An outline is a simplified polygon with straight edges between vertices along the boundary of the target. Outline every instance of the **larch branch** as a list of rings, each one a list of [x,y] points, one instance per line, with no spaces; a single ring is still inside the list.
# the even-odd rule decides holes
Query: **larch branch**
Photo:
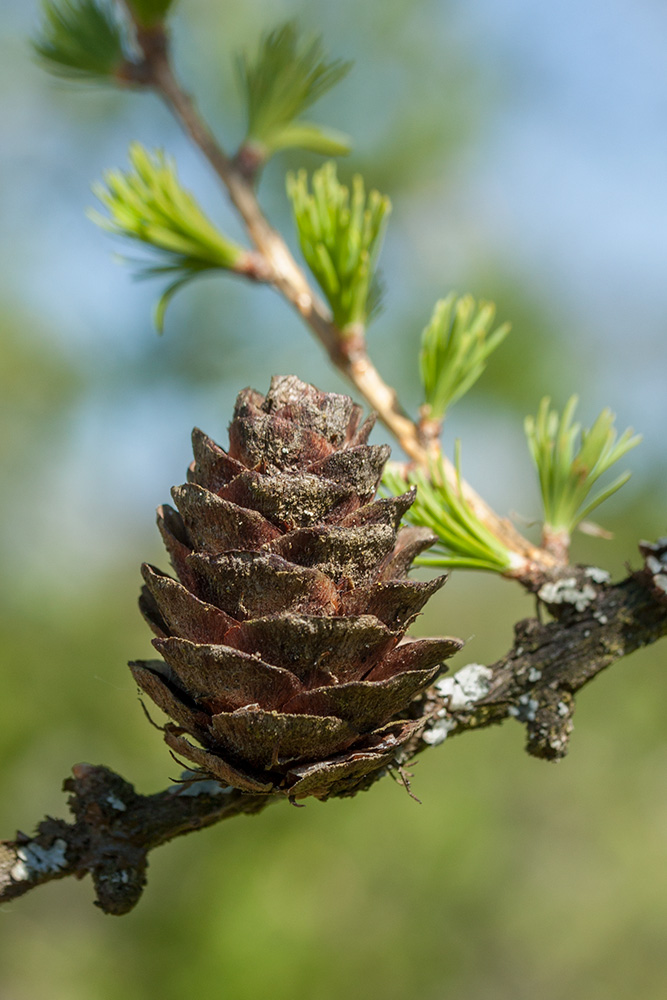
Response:
[[[616,660],[667,635],[667,540],[661,540],[654,546],[644,544],[645,568],[616,585],[607,584],[598,570],[576,569],[565,585],[544,592],[545,603],[556,619],[545,624],[531,618],[516,624],[514,645],[502,659],[487,667],[473,664],[435,684],[415,704],[415,716],[429,715],[430,722],[414,739],[406,756],[396,763],[399,769],[417,754],[452,735],[479,730],[511,718],[526,725],[528,752],[539,757],[558,760],[567,752],[577,692]],[[91,874],[99,906],[108,914],[122,915],[136,906],[145,885],[148,854],[152,849],[172,839],[238,815],[255,813],[285,796],[247,794],[212,781],[185,783],[147,797],[136,793],[132,785],[107,768],[80,763],[65,783],[74,822],[46,817],[33,836],[18,833],[14,840],[0,842],[0,903],[10,901],[47,882],[73,875],[78,878]]]
[[[259,205],[252,180],[236,160],[226,154],[195,106],[194,102],[177,81],[171,64],[167,35],[162,27],[138,32],[138,39],[145,57],[136,80],[152,87],[164,100],[193,142],[204,155],[226,189],[233,205],[241,217],[250,238],[265,262],[265,279],[275,287],[296,310],[327,353],[332,363],[355,387],[394,436],[406,454],[416,463],[425,465],[430,451],[439,450],[439,443],[406,413],[395,390],[384,381],[368,354],[363,329],[355,335],[343,335],[333,322],[328,309],[314,292],[282,236],[270,225]],[[548,578],[558,567],[558,561],[552,555],[523,538],[510,522],[496,514],[470,485],[462,479],[461,491],[475,513],[502,542],[524,561],[514,575],[519,579]],[[445,472],[454,489],[459,487],[456,472],[451,462],[443,456]]]

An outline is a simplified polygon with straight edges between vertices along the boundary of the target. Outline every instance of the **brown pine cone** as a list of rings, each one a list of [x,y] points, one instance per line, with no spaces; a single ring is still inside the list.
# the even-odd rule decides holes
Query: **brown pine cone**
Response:
[[[397,526],[415,495],[373,500],[390,449],[366,444],[374,420],[361,421],[362,410],[346,396],[322,392],[290,376],[273,378],[267,397],[247,388],[237,397],[228,453],[197,429],[193,434],[194,456],[186,484],[172,490],[178,512],[167,505],[158,509],[158,524],[178,580],[146,564],[140,608],[157,637],[152,643],[165,660],[130,664],[139,686],[175,722],[165,725],[165,740],[175,754],[192,762],[200,773],[247,792],[282,792],[292,798],[349,794],[369,782],[370,775],[395,763],[400,748],[424,723],[408,717],[408,706],[442,671],[442,662],[463,644],[453,638],[403,639],[409,624],[446,577],[418,583],[406,579],[413,558],[435,540],[427,529]]]

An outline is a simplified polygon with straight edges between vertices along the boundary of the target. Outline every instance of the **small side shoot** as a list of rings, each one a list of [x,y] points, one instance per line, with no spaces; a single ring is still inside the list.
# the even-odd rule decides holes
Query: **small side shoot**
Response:
[[[133,143],[129,155],[131,170],[108,171],[104,177],[104,183],[95,185],[93,191],[108,212],[108,216],[95,211],[89,213],[92,220],[110,232],[143,244],[157,252],[158,263],[140,268],[139,277],[169,276],[170,282],[157,305],[155,318],[158,329],[162,330],[166,308],[174,293],[202,273],[217,270],[229,270],[248,274],[248,252],[225,237],[208,219],[192,195],[180,185],[174,163],[159,150],[151,153],[138,143]]]
[[[408,523],[429,528],[439,539],[426,553],[417,557],[416,563],[436,568],[462,568],[483,570],[510,575],[524,566],[524,559],[508,549],[481,521],[463,495],[460,470],[460,449],[457,441],[455,458],[456,484],[449,484],[441,454],[430,459],[427,470],[417,469],[404,473],[391,463],[386,467],[382,486],[393,495],[404,493],[407,486],[417,486],[417,497],[405,516]]]
[[[353,178],[351,190],[338,181],[335,164],[329,161],[312,175],[312,190],[309,190],[306,170],[287,176],[287,189],[292,205],[301,248],[305,259],[331,307],[334,322],[342,334],[362,330],[379,310],[381,295],[376,266],[391,205],[389,198],[373,190],[366,194],[363,179],[358,175]]]
[[[71,80],[113,83],[119,83],[118,75],[126,61],[122,26],[116,12],[109,3],[92,0],[48,0],[43,4],[41,29],[33,42],[33,48],[45,67],[54,74]]]
[[[477,302],[469,295],[459,298],[452,294],[437,302],[431,320],[422,333],[420,360],[420,368],[424,394],[423,416],[427,420],[439,423],[443,420],[450,406],[463,396],[479,378],[485,369],[488,356],[503,342],[511,327],[506,323],[494,329],[495,305],[489,302]]]
[[[346,155],[350,148],[349,138],[341,133],[304,120],[300,117],[305,111],[344,77],[352,64],[341,60],[327,61],[321,39],[300,36],[294,22],[289,22],[264,36],[254,57],[244,55],[239,58],[238,68],[247,114],[247,132],[239,156],[239,163],[250,164],[255,169],[277,152],[289,148],[300,148],[328,156]]]
[[[621,488],[630,477],[630,472],[625,472],[596,494],[590,497],[594,485],[607,470],[640,442],[641,436],[628,429],[618,438],[614,423],[615,416],[608,408],[602,411],[590,429],[584,429],[572,419],[579,399],[572,395],[561,414],[550,408],[550,398],[542,398],[536,417],[528,416],[525,421],[525,430],[531,454],[538,472],[544,508],[543,544],[553,550],[567,550],[572,532],[597,507]]]

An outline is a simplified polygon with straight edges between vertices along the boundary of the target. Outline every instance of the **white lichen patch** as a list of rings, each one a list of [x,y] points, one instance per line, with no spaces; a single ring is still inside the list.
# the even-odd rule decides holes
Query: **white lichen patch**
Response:
[[[653,575],[653,581],[656,587],[667,593],[667,552],[659,559],[651,555],[646,558],[646,566]]]
[[[490,688],[490,682],[492,675],[491,669],[481,664],[472,663],[465,666],[452,676],[443,678],[435,684],[435,689],[440,696],[447,699],[450,711],[458,711],[472,708],[474,704],[486,696]]]
[[[557,709],[559,716],[564,717],[568,715],[569,709],[566,703],[560,700],[557,705]]]
[[[653,576],[654,585],[663,592],[667,593],[667,538],[660,538],[655,545],[651,545],[645,542],[640,544],[640,548],[646,553],[645,562],[646,568]]]
[[[653,575],[653,582],[656,587],[663,592],[667,594],[667,538],[664,537],[657,540],[656,544],[651,544],[647,542],[640,543],[640,547],[645,556],[645,561],[646,569]]]
[[[588,584],[578,587],[576,577],[567,577],[560,580],[543,584],[538,593],[538,597],[546,604],[572,604],[577,611],[583,611],[597,595],[593,587]]]
[[[55,840],[50,848],[44,848],[35,842],[18,848],[16,852],[18,859],[11,871],[11,877],[15,882],[27,881],[44,874],[55,873],[66,867],[66,854],[67,844],[65,840],[59,838]]]
[[[106,882],[116,886],[129,884],[131,877],[131,872],[126,870],[122,870],[109,873],[98,873],[96,877],[98,882]]]
[[[594,582],[600,584],[608,583],[610,581],[611,577],[609,572],[599,567],[588,567],[585,571],[585,576],[592,580]]]
[[[126,811],[127,807],[125,803],[122,800],[112,793],[109,793],[106,798],[107,803],[112,806],[112,808],[120,812]]]
[[[652,574],[659,574],[663,572],[667,563],[667,558],[664,557],[660,559],[653,555],[649,555],[646,559],[646,566]]]
[[[537,711],[539,707],[539,702],[535,699],[531,698],[527,693],[518,697],[519,704],[508,707],[508,714],[522,722],[532,722],[535,720]]]
[[[528,678],[529,682],[534,683],[540,680],[542,676],[542,671],[535,667],[531,667],[528,672]]]
[[[456,720],[445,717],[440,719],[432,726],[424,731],[422,735],[423,741],[431,746],[436,746],[442,743],[450,732],[456,728],[457,724]]]
[[[561,754],[565,749],[567,745],[567,735],[563,734],[551,734],[548,740],[549,746],[557,753]]]

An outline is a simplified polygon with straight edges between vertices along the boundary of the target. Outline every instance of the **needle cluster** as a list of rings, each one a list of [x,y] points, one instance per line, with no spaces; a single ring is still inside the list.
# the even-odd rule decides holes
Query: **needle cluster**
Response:
[[[443,419],[449,407],[468,391],[485,370],[487,357],[503,342],[511,327],[506,323],[494,329],[495,305],[489,302],[476,303],[470,294],[459,298],[453,293],[437,302],[431,320],[422,333],[420,367],[428,418],[439,421]]]
[[[123,33],[121,25],[110,5],[96,0],[46,0],[43,5],[41,30],[33,42],[34,50],[48,69],[56,75],[70,79],[109,82],[114,80],[117,72],[125,60]]]
[[[392,494],[401,494],[408,485],[417,487],[416,499],[405,515],[405,520],[414,525],[429,528],[438,539],[426,554],[417,557],[416,563],[433,567],[478,569],[502,573],[510,572],[517,563],[517,558],[485,525],[465,498],[461,486],[460,463],[460,449],[457,441],[455,465],[457,478],[456,486],[449,484],[442,456],[431,457],[427,471],[417,468],[406,473],[390,463],[384,471],[383,486]]]
[[[572,395],[561,414],[551,408],[549,396],[542,399],[536,417],[528,416],[525,421],[525,430],[531,454],[538,472],[544,507],[545,527],[554,531],[565,531],[569,533],[597,507],[625,484],[630,477],[630,472],[624,473],[590,499],[589,495],[595,483],[610,467],[640,442],[641,436],[628,429],[617,439],[613,413],[608,408],[602,411],[590,429],[584,429],[572,419],[579,399]]]
[[[287,176],[287,190],[292,203],[301,249],[309,267],[329,302],[335,323],[339,330],[366,325],[379,308],[381,294],[376,272],[376,265],[391,204],[389,198],[374,190],[366,194],[363,179],[358,174],[353,178],[351,189],[338,181],[335,162],[329,161],[313,173],[310,190],[306,170]]]
[[[305,111],[344,77],[352,64],[341,60],[327,61],[320,37],[306,38],[300,35],[294,23],[288,22],[263,37],[254,58],[244,54],[238,59],[238,71],[245,100],[247,117],[247,133],[244,146],[251,146],[261,160],[282,149],[297,147],[330,156],[344,155],[350,151],[349,138],[342,133],[299,119]]]
[[[159,150],[151,153],[138,143],[132,143],[129,154],[131,169],[127,171],[113,170],[105,174],[104,183],[95,185],[93,191],[108,212],[108,216],[93,211],[89,214],[94,221],[111,232],[149,246],[158,252],[158,264],[142,268],[139,277],[167,275],[172,279],[157,305],[156,324],[161,330],[166,306],[177,290],[204,271],[235,269],[246,252],[225,237],[208,219],[194,198],[180,183],[174,163]]]

